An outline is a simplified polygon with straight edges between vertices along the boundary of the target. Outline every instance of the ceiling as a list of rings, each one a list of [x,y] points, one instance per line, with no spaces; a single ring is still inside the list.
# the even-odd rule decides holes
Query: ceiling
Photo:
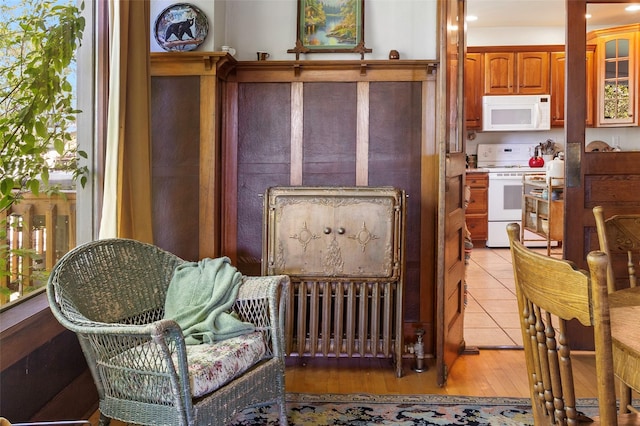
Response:
[[[538,26],[545,27],[565,26],[565,0],[467,0],[467,15],[474,15],[478,17],[477,21],[467,23],[467,29],[486,27],[534,27]],[[588,30],[592,28],[600,28],[604,26],[615,26],[636,23],[640,23],[640,11],[631,13],[623,11],[629,3],[608,4],[589,4],[588,11],[592,16],[587,22]]]

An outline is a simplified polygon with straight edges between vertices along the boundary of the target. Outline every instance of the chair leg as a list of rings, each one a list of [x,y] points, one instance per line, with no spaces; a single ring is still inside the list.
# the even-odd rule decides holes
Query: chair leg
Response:
[[[287,412],[286,403],[286,394],[284,390],[284,383],[282,383],[282,391],[278,397],[277,403],[279,406],[279,422],[280,426],[288,426]]]
[[[621,414],[630,413],[629,406],[631,403],[632,393],[632,389],[624,383],[620,381],[619,385],[620,403],[619,413]]]
[[[99,426],[109,426],[111,420],[112,419],[100,413],[99,423]]]
[[[280,407],[280,411],[279,422],[280,426],[288,426],[288,422],[287,415],[286,405],[284,401],[279,402]]]

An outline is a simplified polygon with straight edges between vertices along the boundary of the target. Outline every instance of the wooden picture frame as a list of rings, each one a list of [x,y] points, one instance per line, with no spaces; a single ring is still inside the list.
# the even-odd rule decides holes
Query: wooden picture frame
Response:
[[[364,0],[298,0],[297,20],[296,24],[297,32],[296,46],[286,52],[296,54],[296,61],[301,53],[361,53],[361,59],[364,59],[364,53],[369,53],[373,50],[365,47],[364,42]]]

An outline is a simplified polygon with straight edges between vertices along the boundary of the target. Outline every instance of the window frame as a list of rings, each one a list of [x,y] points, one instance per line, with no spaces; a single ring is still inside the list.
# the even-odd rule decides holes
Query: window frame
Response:
[[[93,1],[77,0],[78,6],[84,4],[83,14],[86,23],[82,41],[77,54],[77,109],[83,112],[78,114],[77,125],[78,149],[85,151],[88,157],[89,179],[84,187],[78,185],[76,189],[76,245],[97,239],[102,198],[103,151],[106,129],[106,103],[108,83],[108,0],[99,0]],[[47,295],[43,288],[0,311],[0,346],[7,348],[3,341],[22,331],[34,336],[25,339],[19,338],[18,347],[12,347],[9,352],[17,354],[26,354],[51,337],[47,335],[36,338],[39,333],[37,329],[30,332],[29,328],[38,318],[49,310]],[[2,357],[4,362],[9,362],[3,349]]]

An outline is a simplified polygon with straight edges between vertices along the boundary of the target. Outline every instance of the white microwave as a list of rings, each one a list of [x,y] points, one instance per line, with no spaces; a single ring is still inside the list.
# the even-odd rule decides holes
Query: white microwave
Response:
[[[506,95],[502,96],[483,96],[483,131],[525,131],[550,130],[550,95]]]

